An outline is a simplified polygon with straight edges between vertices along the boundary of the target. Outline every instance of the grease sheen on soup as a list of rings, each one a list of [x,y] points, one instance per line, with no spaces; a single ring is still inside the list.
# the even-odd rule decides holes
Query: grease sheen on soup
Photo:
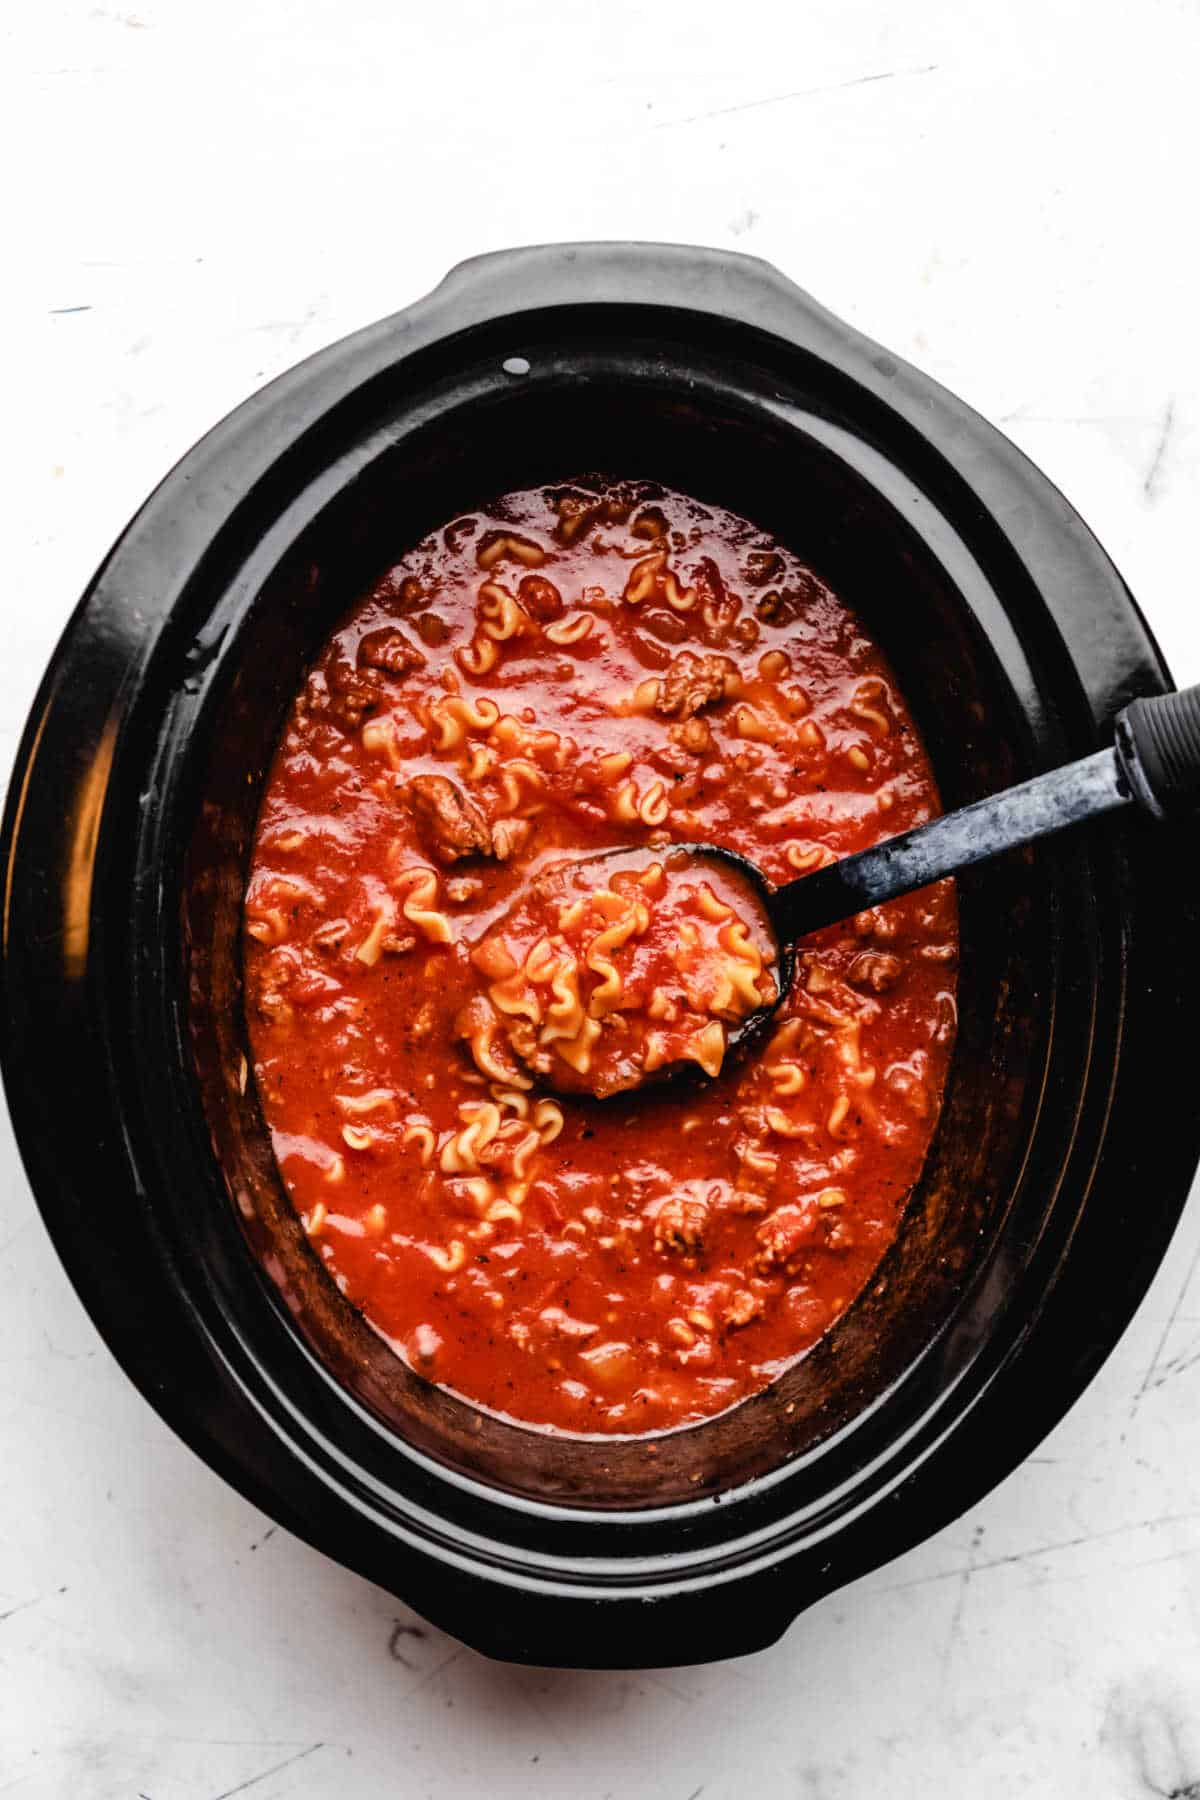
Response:
[[[948,881],[808,938],[772,1031],[745,1059],[724,1055],[733,1023],[774,991],[771,967],[733,892],[674,867],[672,843],[714,842],[745,854],[778,884],[935,816],[939,802],[928,759],[887,662],[854,615],[797,557],[745,520],[650,483],[589,481],[508,495],[430,535],[381,578],[328,641],[292,706],[264,793],[245,902],[246,1001],[254,1074],[282,1176],[316,1254],[347,1296],[414,1369],[478,1403],[532,1424],[578,1432],[641,1433],[708,1417],[765,1385],[818,1339],[869,1279],[894,1235],[935,1127],[955,1026],[956,906]],[[596,1100],[558,1090],[596,1078],[596,1057],[643,1068],[668,1057],[694,1061],[707,1083]],[[615,877],[557,866],[621,846],[637,852]]]

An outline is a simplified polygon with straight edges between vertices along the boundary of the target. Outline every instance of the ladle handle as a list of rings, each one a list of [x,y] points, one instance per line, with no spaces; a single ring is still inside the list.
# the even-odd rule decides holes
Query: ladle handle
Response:
[[[1200,807],[1200,686],[1176,693],[1132,702],[1117,716],[1115,746],[1041,775],[846,858],[775,890],[770,902],[773,926],[784,943],[1014,848],[1134,801],[1158,819],[1181,815]]]
[[[1133,701],[1119,714],[1116,723],[1116,750],[1121,767],[1135,800],[1159,819],[1188,813],[1200,807],[1200,685],[1176,693]]]

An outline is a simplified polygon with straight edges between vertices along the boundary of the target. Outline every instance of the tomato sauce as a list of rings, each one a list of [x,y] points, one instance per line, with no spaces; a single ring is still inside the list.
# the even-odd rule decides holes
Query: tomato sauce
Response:
[[[672,844],[713,843],[741,852],[778,884],[935,816],[939,801],[927,757],[886,660],[847,607],[801,562],[747,521],[649,483],[588,481],[508,495],[430,535],[375,584],[325,645],[292,707],[265,790],[245,900],[246,1007],[255,1079],[283,1179],[317,1256],[346,1295],[412,1368],[480,1404],[533,1425],[583,1433],[644,1433],[708,1417],[768,1383],[824,1333],[870,1277],[896,1230],[935,1126],[955,1029],[956,909],[946,882],[806,939],[773,1026],[745,1057],[724,1054],[726,1030],[774,991],[769,949],[717,875],[701,886],[672,859]],[[708,1071],[710,1081],[589,1097],[678,1054]],[[616,848],[636,852],[615,880],[579,861]]]

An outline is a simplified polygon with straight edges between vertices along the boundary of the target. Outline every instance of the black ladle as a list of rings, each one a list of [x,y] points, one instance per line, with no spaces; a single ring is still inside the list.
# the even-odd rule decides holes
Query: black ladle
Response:
[[[772,887],[754,864],[736,852],[713,845],[673,845],[670,856],[676,870],[684,858],[714,861],[740,875],[758,900],[776,944],[778,985],[775,1001],[749,1014],[728,1032],[727,1059],[762,1034],[791,985],[795,942],[815,931],[1037,839],[1134,803],[1160,821],[1200,809],[1200,685],[1170,695],[1134,700],[1117,715],[1114,746],[976,802],[778,887]],[[647,1077],[639,1086],[678,1078],[703,1079],[691,1062],[670,1064]],[[589,863],[630,854],[627,849],[586,858]]]

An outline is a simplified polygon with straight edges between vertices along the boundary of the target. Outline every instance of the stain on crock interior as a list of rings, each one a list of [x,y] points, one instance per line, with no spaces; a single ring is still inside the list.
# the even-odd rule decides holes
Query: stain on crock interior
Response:
[[[930,751],[945,805],[954,807],[1020,778],[1025,771],[962,600],[940,567],[880,495],[815,442],[713,404],[686,406],[652,387],[618,390],[595,384],[581,394],[515,395],[506,410],[495,403],[471,440],[435,437],[377,457],[344,497],[324,511],[256,599],[240,665],[214,742],[192,855],[187,905],[194,1046],[214,1145],[252,1245],[310,1345],[333,1375],[409,1441],[463,1471],[534,1497],[605,1506],[658,1505],[733,1485],[814,1447],[871,1404],[936,1336],[997,1221],[990,1196],[1003,1191],[1022,1112],[1037,1079],[1039,958],[1050,955],[1051,928],[1034,928],[1038,897],[1022,878],[1030,859],[1018,856],[960,883],[959,1037],[938,1131],[896,1240],[866,1291],[826,1337],[772,1387],[712,1420],[646,1441],[552,1437],[491,1416],[410,1374],[365,1324],[317,1264],[280,1182],[252,1089],[241,1095],[240,906],[261,785],[285,708],[308,660],[355,596],[405,545],[494,492],[559,480],[581,467],[629,467],[628,444],[638,444],[639,473],[743,514],[796,550],[861,617],[889,657]]]

